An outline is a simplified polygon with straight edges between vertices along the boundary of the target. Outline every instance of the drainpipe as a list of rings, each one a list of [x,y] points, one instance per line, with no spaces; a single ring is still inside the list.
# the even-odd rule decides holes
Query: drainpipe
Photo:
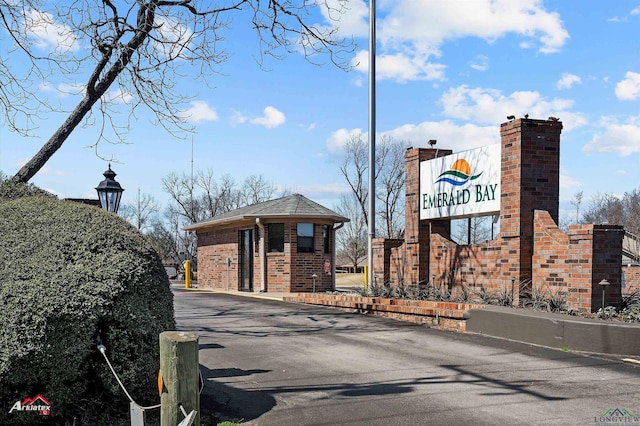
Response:
[[[333,242],[334,242],[333,246],[332,255],[332,290],[336,292],[336,243],[335,245],[336,237],[335,239],[336,231],[338,230],[344,226],[344,222],[340,222],[338,225],[333,228],[334,233],[333,238]]]
[[[260,292],[266,292],[266,261],[265,240],[264,242],[265,234],[265,229],[264,224],[260,222],[260,218],[256,218],[256,224],[259,228],[259,239],[260,237],[259,245],[260,267]]]

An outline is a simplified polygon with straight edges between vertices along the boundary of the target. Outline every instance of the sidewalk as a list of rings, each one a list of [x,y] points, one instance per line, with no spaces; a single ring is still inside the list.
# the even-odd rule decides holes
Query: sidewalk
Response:
[[[197,285],[187,289],[185,287],[184,281],[171,280],[171,289],[183,289],[188,291],[199,292],[205,292],[223,294],[229,294],[239,296],[250,297],[271,300],[282,301],[284,297],[294,295],[297,293],[273,292],[251,292],[232,290],[223,290],[207,288],[208,287],[198,288]]]
[[[256,298],[270,300],[283,301],[284,297],[294,296],[301,293],[273,292],[252,292],[232,290],[223,290],[208,288],[209,287],[198,288],[197,284],[189,289],[185,288],[184,281],[176,280],[170,280],[171,287],[178,289],[178,288],[196,292],[206,292],[224,294],[229,294],[239,296]],[[348,293],[351,292],[355,292],[355,288],[349,287],[336,287],[336,291]]]

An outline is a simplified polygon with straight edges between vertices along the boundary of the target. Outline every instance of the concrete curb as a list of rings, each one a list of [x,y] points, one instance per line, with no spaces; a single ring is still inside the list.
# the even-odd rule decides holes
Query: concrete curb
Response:
[[[607,321],[576,317],[566,315],[498,307],[488,306],[483,309],[474,309],[470,311],[466,326],[466,331],[474,333],[539,345],[567,350],[607,354],[640,356],[640,325],[614,321]]]

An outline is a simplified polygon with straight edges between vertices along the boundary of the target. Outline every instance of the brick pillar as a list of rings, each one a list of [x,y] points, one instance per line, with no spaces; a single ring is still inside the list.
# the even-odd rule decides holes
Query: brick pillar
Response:
[[[405,156],[406,171],[405,194],[405,224],[406,266],[405,281],[408,285],[429,281],[430,227],[430,221],[440,228],[447,229],[447,227],[443,222],[449,223],[449,221],[435,220],[437,221],[420,220],[420,162],[446,155],[451,154],[451,150],[425,148],[407,149]]]
[[[561,122],[548,120],[518,119],[501,124],[500,132],[502,148],[501,161],[501,217],[500,232],[502,243],[503,262],[500,279],[503,285],[510,285],[512,277],[516,279],[516,284],[532,278],[532,270],[534,209],[547,210],[557,224],[559,205],[559,167]]]
[[[400,246],[404,243],[404,240],[398,239],[393,239],[377,238],[372,240],[373,248],[373,273],[378,284],[387,283],[396,284],[402,284],[396,280],[394,281],[391,275],[392,267],[391,260],[392,254],[392,250]]]
[[[619,306],[622,300],[622,290],[621,286],[622,278],[622,244],[625,232],[623,226],[609,225],[594,225],[593,234],[593,271],[591,287],[592,297],[591,310],[596,311],[602,307],[602,287],[598,284],[602,279],[606,279],[610,284],[605,291],[605,306]]]

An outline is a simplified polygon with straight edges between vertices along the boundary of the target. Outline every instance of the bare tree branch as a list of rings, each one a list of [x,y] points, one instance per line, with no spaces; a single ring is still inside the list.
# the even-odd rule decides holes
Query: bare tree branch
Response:
[[[221,0],[214,3],[203,0],[132,0],[112,1],[72,0],[68,2],[41,0],[12,1],[0,0],[0,25],[12,38],[13,48],[9,50],[10,57],[0,57],[0,105],[4,106],[1,118],[12,130],[28,136],[43,114],[61,110],[39,94],[39,86],[64,77],[74,84],[81,80],[86,81],[77,103],[66,119],[32,159],[11,178],[15,181],[28,182],[55,153],[83,120],[85,126],[94,124],[89,120],[94,106],[102,123],[95,144],[107,139],[106,125],[113,129],[118,142],[122,142],[139,106],[146,106],[154,113],[158,124],[174,134],[193,130],[181,109],[190,98],[176,89],[182,68],[195,67],[197,78],[205,80],[207,76],[218,72],[229,56],[220,46],[232,16],[249,19],[245,23],[255,29],[260,46],[260,53],[279,58],[285,53],[300,52],[313,64],[319,54],[327,54],[331,62],[345,69],[349,67],[346,55],[353,51],[353,44],[338,37],[336,26],[315,26],[313,12],[320,8],[331,8],[332,15],[342,12],[348,0],[334,0],[331,4],[306,0]],[[107,92],[115,85],[130,99],[125,107],[129,112],[129,121],[126,126],[117,125],[112,117],[122,110],[121,99],[115,99]],[[45,29],[58,36],[55,46],[48,46],[49,52],[41,56],[43,40],[39,38]],[[9,65],[13,61],[23,61],[28,65],[22,75]]]

